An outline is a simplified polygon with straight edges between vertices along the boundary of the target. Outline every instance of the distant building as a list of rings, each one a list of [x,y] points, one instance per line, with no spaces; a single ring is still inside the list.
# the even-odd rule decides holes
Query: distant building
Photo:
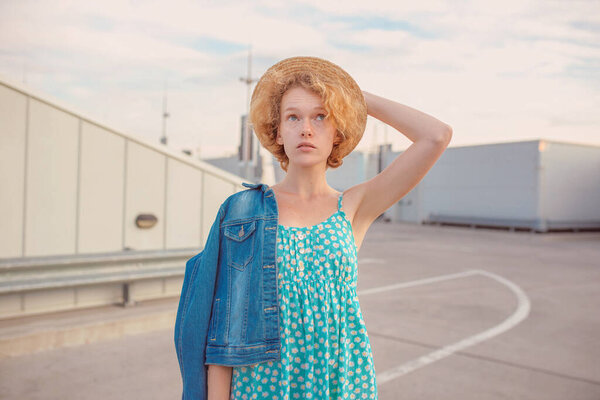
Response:
[[[493,227],[536,231],[600,229],[600,147],[543,140],[452,147],[448,148],[421,182],[386,212],[392,220],[420,223],[453,224],[470,226]],[[384,165],[389,165],[401,152],[392,152],[385,156]]]

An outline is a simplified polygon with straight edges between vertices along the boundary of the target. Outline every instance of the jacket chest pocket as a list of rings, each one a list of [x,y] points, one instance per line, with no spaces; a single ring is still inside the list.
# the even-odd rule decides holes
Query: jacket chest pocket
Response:
[[[255,242],[256,220],[253,221],[226,226],[224,231],[224,235],[227,239],[226,244],[227,261],[228,265],[239,270],[243,270],[252,261],[254,254]]]

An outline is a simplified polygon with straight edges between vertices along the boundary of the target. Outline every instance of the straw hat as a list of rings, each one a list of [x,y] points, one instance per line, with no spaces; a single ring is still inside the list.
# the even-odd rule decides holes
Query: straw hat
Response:
[[[367,114],[367,105],[360,87],[350,75],[339,66],[329,61],[315,57],[300,56],[285,59],[270,67],[259,80],[252,94],[249,117],[254,131],[264,147],[277,156],[276,151],[280,145],[275,144],[275,138],[279,123],[279,112],[278,108],[284,91],[289,87],[289,83],[299,80],[315,83],[322,98],[331,98],[324,105],[332,117],[333,121],[345,140],[338,145],[337,153],[341,159],[350,153],[361,140],[366,126]],[[273,108],[277,109],[274,116]],[[281,155],[281,147],[278,154]]]

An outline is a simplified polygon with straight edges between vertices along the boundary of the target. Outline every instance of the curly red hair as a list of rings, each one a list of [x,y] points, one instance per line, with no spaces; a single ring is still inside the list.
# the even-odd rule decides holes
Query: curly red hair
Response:
[[[358,86],[348,74],[343,75],[338,72],[334,75],[330,72],[331,68],[329,64],[341,69],[328,61],[307,57],[299,59],[319,60],[330,70],[326,71],[322,68],[297,68],[291,71],[274,68],[277,64],[265,73],[253,93],[250,106],[249,122],[263,146],[277,158],[283,170],[287,172],[289,161],[283,146],[276,143],[276,139],[280,122],[280,110],[282,97],[286,91],[294,87],[299,86],[310,90],[321,97],[327,116],[336,128],[336,136],[333,149],[327,160],[327,167],[336,168],[342,165],[342,159],[356,146],[363,134],[366,122],[366,103]],[[357,100],[357,88],[361,98]]]

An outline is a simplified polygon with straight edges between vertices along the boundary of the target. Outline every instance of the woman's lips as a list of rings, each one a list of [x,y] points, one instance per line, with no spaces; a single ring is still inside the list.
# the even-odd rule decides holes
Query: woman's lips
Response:
[[[310,146],[304,145],[297,148],[302,151],[307,151],[314,150],[315,148]]]

